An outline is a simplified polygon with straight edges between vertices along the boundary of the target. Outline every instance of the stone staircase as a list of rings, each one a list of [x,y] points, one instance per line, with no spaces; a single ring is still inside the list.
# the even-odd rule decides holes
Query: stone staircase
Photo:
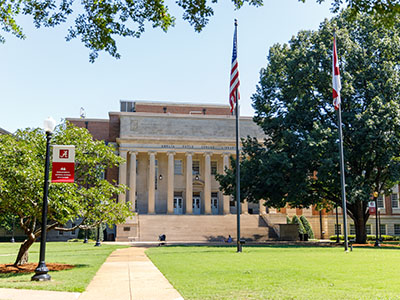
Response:
[[[200,242],[211,241],[223,241],[227,239],[229,235],[236,237],[236,215],[137,215],[137,235],[129,237],[129,240],[142,241],[157,241],[160,234],[165,234],[168,241],[196,241]],[[249,241],[264,241],[278,238],[276,231],[272,225],[271,220],[266,216],[243,214],[240,219],[241,223],[241,237]],[[120,235],[119,241],[122,240]]]

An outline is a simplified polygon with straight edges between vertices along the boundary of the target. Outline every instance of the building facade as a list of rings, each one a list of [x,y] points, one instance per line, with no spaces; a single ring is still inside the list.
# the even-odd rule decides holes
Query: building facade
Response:
[[[87,128],[96,139],[116,144],[119,155],[126,160],[118,169],[110,169],[105,176],[110,181],[114,180],[129,187],[128,193],[120,195],[118,201],[130,202],[132,209],[136,214],[123,224],[119,224],[109,234],[109,238],[123,241],[157,239],[157,233],[167,232],[178,239],[210,239],[216,236],[224,237],[234,233],[236,205],[229,196],[223,195],[215,178],[216,173],[223,173],[230,164],[230,156],[235,157],[235,118],[230,112],[229,106],[219,105],[180,104],[174,103],[134,101],[121,101],[121,112],[109,112],[109,119],[66,119],[76,125]],[[310,222],[317,238],[326,238],[338,231],[343,233],[342,216],[339,209],[339,223],[336,227],[335,211],[327,212],[310,209],[283,208],[279,210],[265,208],[262,201],[257,205],[244,201],[241,208],[245,227],[249,229],[248,236],[274,236],[265,233],[251,234],[261,229],[254,224],[266,223],[265,227],[273,227],[275,223],[286,223],[286,216],[305,215]],[[394,188],[392,195],[386,197],[382,196],[378,202],[381,212],[381,228],[382,234],[400,235],[400,209],[398,201],[398,188]],[[253,122],[251,117],[240,117],[240,136],[244,138],[249,136],[261,139],[265,136],[261,129]],[[367,230],[374,234],[374,218],[370,218]],[[351,235],[354,229],[349,218],[349,231]],[[200,235],[201,230],[208,232]]]

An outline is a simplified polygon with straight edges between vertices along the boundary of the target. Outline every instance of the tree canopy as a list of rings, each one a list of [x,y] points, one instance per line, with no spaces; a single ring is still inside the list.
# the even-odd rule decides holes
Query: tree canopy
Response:
[[[58,128],[51,139],[52,144],[67,145],[76,145],[75,183],[50,183],[48,201],[48,223],[47,230],[54,229],[68,231],[78,228],[85,229],[96,226],[102,222],[110,225],[123,222],[130,213],[128,203],[117,203],[116,196],[125,190],[125,186],[119,186],[104,179],[103,174],[110,168],[118,166],[123,160],[115,153],[114,147],[106,144],[102,141],[95,141],[86,129],[67,124]],[[40,223],[42,211],[46,142],[45,135],[41,129],[18,130],[15,135],[0,135],[0,214],[16,216],[18,224],[24,231],[27,239],[22,245],[16,263],[20,263],[30,246],[41,233]],[[63,228],[65,224],[73,219],[76,224],[74,228]]]
[[[65,22],[71,23],[66,37],[67,41],[76,38],[80,38],[83,44],[91,51],[89,57],[91,62],[95,61],[99,51],[105,51],[115,58],[120,58],[117,48],[116,37],[134,37],[139,38],[144,31],[146,24],[166,30],[175,24],[176,17],[171,14],[168,5],[163,1],[140,0],[136,1],[128,0],[123,1],[117,0],[83,0],[77,3],[72,0],[3,0],[0,5],[0,24],[2,31],[10,33],[19,38],[25,38],[20,22],[20,16],[25,15],[32,17],[34,25],[38,28],[42,26],[47,27],[53,27]],[[380,16],[383,24],[393,24],[393,17],[399,14],[400,8],[399,0],[388,0],[384,1],[372,0],[346,0],[347,6],[351,7],[354,15],[360,12],[366,12]],[[201,0],[197,1],[179,0],[175,3],[183,9],[183,19],[189,22],[194,28],[199,33],[207,24],[214,12],[212,7],[217,4],[218,0]],[[235,9],[239,9],[245,4],[256,6],[263,6],[263,0],[232,0]],[[339,10],[342,0],[331,0],[333,12]],[[0,35],[0,42],[5,43],[4,35]],[[320,3],[326,0],[315,0]],[[72,23],[70,18],[74,18]],[[303,2],[306,0],[297,0]]]
[[[330,203],[341,206],[341,199],[337,115],[332,104],[332,34],[336,30],[342,86],[342,110],[347,201],[348,214],[356,224],[357,242],[366,242],[365,223],[369,216],[367,204],[373,192],[391,194],[391,189],[400,179],[400,37],[398,24],[390,29],[377,26],[373,17],[364,14],[349,22],[349,11],[344,11],[337,17],[322,23],[318,31],[301,31],[286,44],[276,44],[269,51],[267,66],[260,71],[260,82],[252,99],[255,110],[254,121],[264,130],[266,137],[263,142],[250,137],[244,141],[241,157],[241,194],[250,201],[265,199],[268,206],[283,207],[287,204],[294,207],[305,207]],[[234,194],[235,164],[225,177],[219,174],[218,178],[225,193]]]
[[[383,25],[387,25],[392,26],[395,22],[395,17],[399,15],[400,11],[400,0],[344,0],[332,0],[332,12],[338,12],[343,5],[343,1],[349,10],[350,15],[354,18],[358,13],[365,13],[373,16]],[[325,2],[327,0],[315,0],[319,3]],[[299,0],[304,2],[307,0]]]

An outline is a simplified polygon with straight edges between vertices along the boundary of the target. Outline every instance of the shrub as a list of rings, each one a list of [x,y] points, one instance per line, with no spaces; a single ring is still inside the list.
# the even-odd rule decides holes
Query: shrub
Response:
[[[92,228],[88,230],[87,234],[87,238],[90,240],[97,240],[97,228]],[[104,236],[103,232],[106,227],[106,225],[105,224],[101,224],[100,233],[100,240],[104,240]],[[80,229],[78,233],[78,239],[82,239],[82,241],[85,237],[85,230]]]
[[[294,215],[292,219],[292,224],[298,224],[299,226],[299,234],[305,234],[306,232],[306,231],[302,223],[298,217],[296,216],[298,215]]]
[[[400,240],[400,237],[396,236],[386,235],[381,235],[382,241],[396,241]],[[376,236],[374,235],[367,235],[367,241],[372,241],[376,240]],[[348,235],[348,239],[351,240],[351,239],[355,239],[357,237],[354,235]],[[337,236],[336,235],[332,235],[331,237],[330,235],[330,240],[335,241]],[[340,240],[343,241],[344,239],[344,235],[339,235]]]
[[[309,222],[306,217],[302,215],[301,217],[300,215],[300,220],[304,227],[305,231],[308,235],[308,238],[313,239],[314,239],[314,236],[312,228]]]
[[[289,217],[287,215],[286,217],[286,221],[287,223],[285,224],[291,224],[291,221]]]

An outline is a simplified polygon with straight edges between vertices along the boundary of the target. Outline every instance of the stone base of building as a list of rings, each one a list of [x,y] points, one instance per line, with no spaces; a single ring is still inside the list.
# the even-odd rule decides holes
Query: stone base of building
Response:
[[[140,215],[126,223],[117,225],[116,234],[116,241],[157,241],[160,234],[165,234],[167,241],[194,241],[198,242],[215,241],[223,241],[227,240],[230,234],[234,239],[236,236],[237,227],[236,215],[228,215]],[[249,241],[260,241],[273,240],[278,238],[275,228],[270,224],[279,220],[275,219],[265,220],[265,217],[259,215],[243,214],[241,217],[241,237]],[[285,222],[284,218],[280,217],[279,222]]]

